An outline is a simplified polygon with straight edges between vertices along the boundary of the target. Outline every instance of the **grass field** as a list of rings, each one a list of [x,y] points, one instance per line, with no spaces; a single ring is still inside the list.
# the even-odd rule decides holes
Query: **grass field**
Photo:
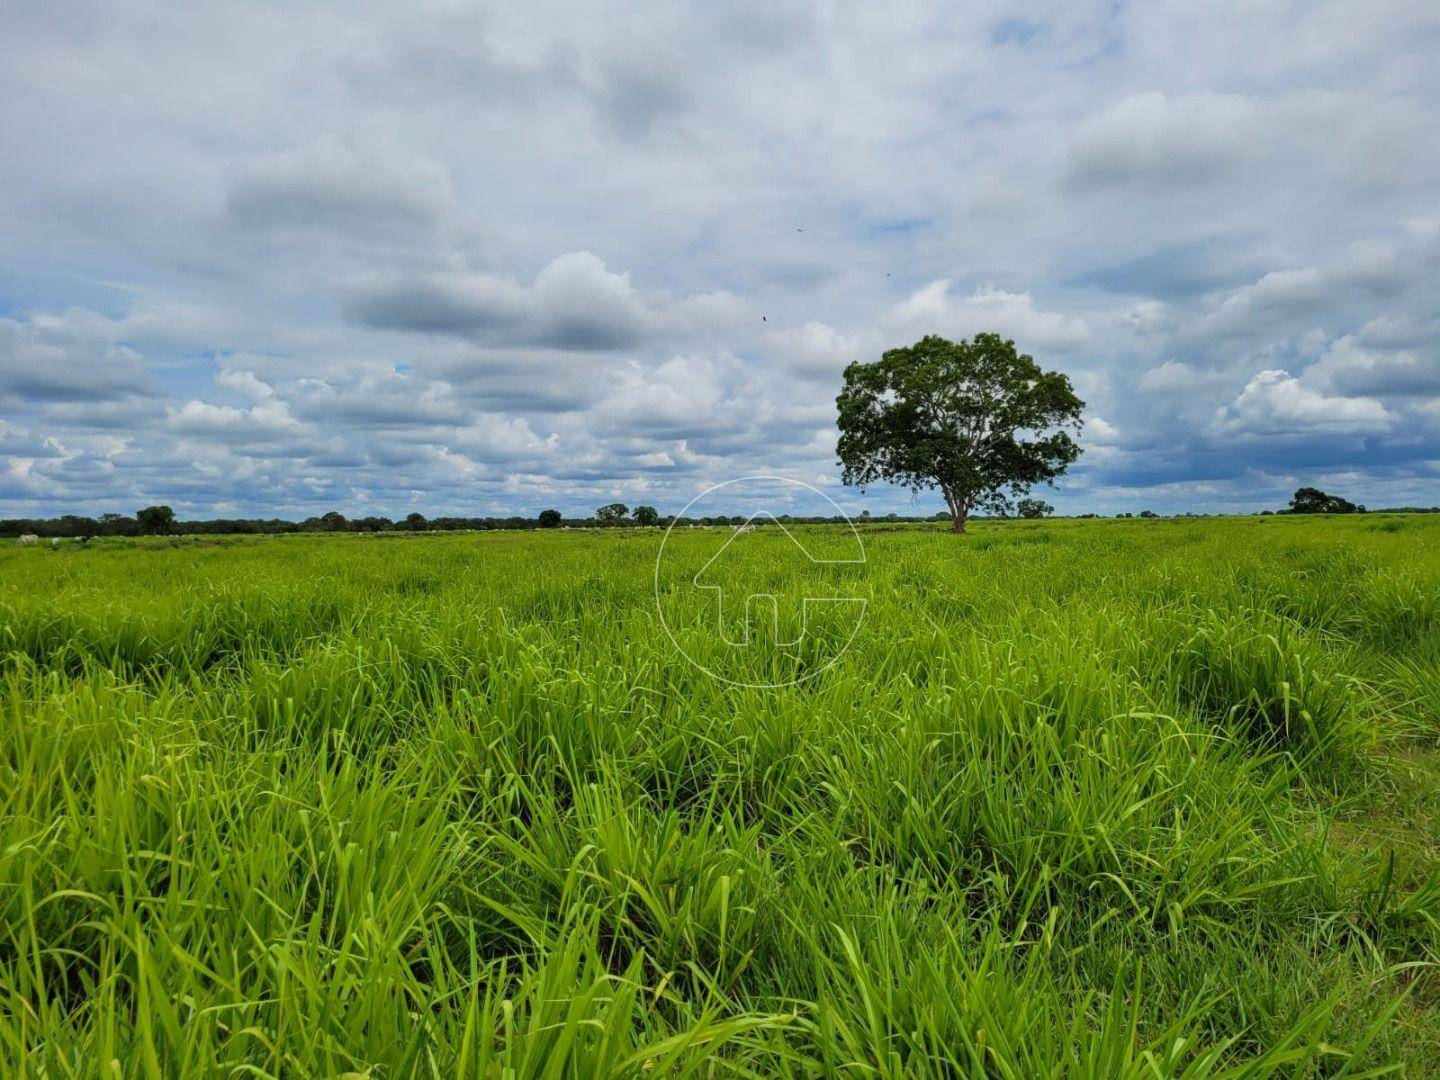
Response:
[[[765,641],[728,655],[703,607],[660,580],[684,652],[746,677],[722,682],[686,661],[656,617],[658,530],[129,541],[0,551],[0,1074],[20,1076],[620,1076],[639,1075],[1125,1077],[1440,1075],[1440,517],[980,523],[963,539],[935,527],[864,530],[866,564],[824,569],[829,582],[865,590],[865,618],[849,647],[825,668],[826,624],[792,648]],[[731,581],[748,592],[784,590],[793,571],[784,534],[766,529],[736,541]],[[675,534],[677,558],[699,558],[712,534]]]

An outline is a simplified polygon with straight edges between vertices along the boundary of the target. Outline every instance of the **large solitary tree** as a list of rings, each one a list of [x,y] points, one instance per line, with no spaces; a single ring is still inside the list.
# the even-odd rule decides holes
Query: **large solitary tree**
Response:
[[[1330,495],[1314,487],[1302,487],[1297,490],[1292,498],[1288,512],[1296,514],[1323,513],[1345,513],[1364,512],[1364,507],[1353,503],[1339,496]]]
[[[1036,484],[1051,482],[1078,458],[1082,403],[1064,373],[1044,371],[1030,355],[1018,353],[1013,342],[991,333],[979,333],[972,340],[950,341],[932,334],[910,347],[887,350],[876,363],[852,362],[844,372],[844,387],[837,398],[839,438],[837,452],[844,482],[862,488],[884,480],[918,490],[937,486],[943,495],[956,533],[964,532],[968,516],[977,509],[1002,512]]]

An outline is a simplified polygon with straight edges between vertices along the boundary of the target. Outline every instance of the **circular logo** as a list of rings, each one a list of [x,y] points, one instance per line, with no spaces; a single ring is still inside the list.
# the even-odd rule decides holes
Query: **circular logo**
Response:
[[[866,557],[857,528],[831,498],[806,483],[781,477],[747,476],[715,485],[691,500],[666,529],[655,564],[655,599],[661,625],[680,653],[694,666],[724,683],[753,688],[780,688],[819,676],[840,658],[859,632],[870,596],[865,577]],[[801,511],[820,505],[821,514]]]

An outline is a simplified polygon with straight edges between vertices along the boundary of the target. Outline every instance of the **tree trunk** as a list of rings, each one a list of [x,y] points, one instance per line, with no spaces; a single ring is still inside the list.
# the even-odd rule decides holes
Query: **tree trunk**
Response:
[[[968,509],[948,486],[941,484],[941,491],[952,519],[952,531],[958,534],[965,534]]]

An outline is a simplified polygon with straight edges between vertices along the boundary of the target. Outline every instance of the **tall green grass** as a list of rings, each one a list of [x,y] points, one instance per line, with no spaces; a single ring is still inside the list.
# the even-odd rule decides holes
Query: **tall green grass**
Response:
[[[21,1076],[761,1076],[1230,1077],[1440,1072],[1440,521],[1379,519],[980,524],[965,540],[928,527],[865,532],[866,564],[801,571],[867,598],[859,633],[825,624],[793,647],[786,632],[736,656],[682,576],[660,582],[673,634],[690,656],[739,677],[721,682],[686,660],[657,621],[654,531],[266,538],[236,543],[162,541],[0,551],[0,1073]],[[794,580],[781,535],[746,535],[731,580],[745,592],[783,592]],[[713,537],[676,534],[681,557],[697,560]]]

